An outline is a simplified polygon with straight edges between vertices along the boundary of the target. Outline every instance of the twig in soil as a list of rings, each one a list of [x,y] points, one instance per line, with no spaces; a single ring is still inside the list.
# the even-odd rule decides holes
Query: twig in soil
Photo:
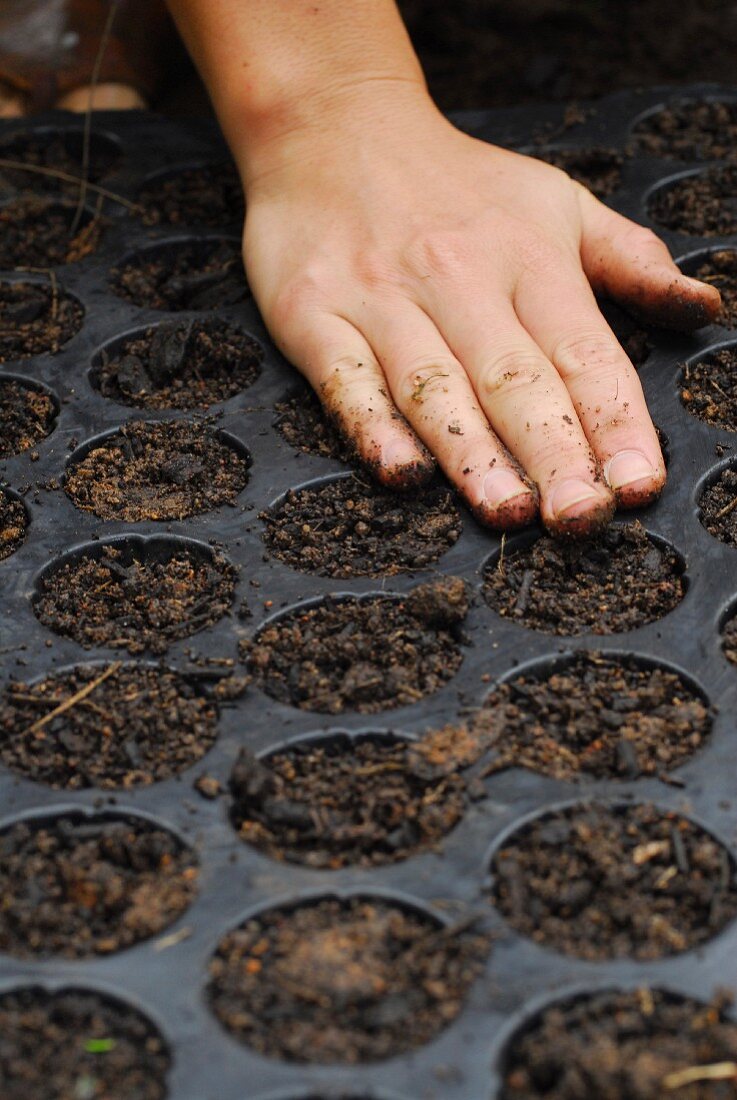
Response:
[[[737,508],[737,495],[731,501],[718,512],[716,514],[715,518],[719,519],[729,514]]]
[[[669,1090],[676,1090],[701,1081],[737,1080],[737,1062],[722,1062],[698,1066],[692,1066],[669,1074],[661,1080],[663,1087]]]
[[[73,175],[62,170],[53,169],[36,165],[32,165],[6,158],[0,158],[0,168],[5,168],[17,171],[23,171],[61,180],[65,182],[81,185],[85,182],[82,177]],[[86,186],[87,190],[112,201],[138,214],[145,212],[145,207],[97,184],[87,181]]]
[[[504,559],[506,540],[506,532],[504,532],[501,538],[500,555],[499,560],[497,566],[497,570],[500,574],[504,574]]]
[[[48,724],[56,717],[70,709],[93,692],[98,686],[121,667],[122,661],[117,661],[108,666],[100,675],[51,711],[35,722],[25,731],[24,736],[36,733]]]
[[[520,614],[524,614],[528,604],[532,585],[534,578],[534,571],[528,568],[524,573],[518,594],[514,606],[514,611]]]

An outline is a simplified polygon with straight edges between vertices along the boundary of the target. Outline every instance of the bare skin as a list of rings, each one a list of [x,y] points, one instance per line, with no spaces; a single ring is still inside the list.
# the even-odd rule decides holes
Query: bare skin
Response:
[[[124,84],[116,83],[104,83],[92,88],[87,85],[74,89],[63,96],[54,104],[55,108],[81,113],[88,110],[91,102],[93,110],[116,110],[141,109],[147,106],[145,100],[136,89]],[[22,117],[28,113],[28,103],[22,94],[0,82],[0,118],[13,118]]]

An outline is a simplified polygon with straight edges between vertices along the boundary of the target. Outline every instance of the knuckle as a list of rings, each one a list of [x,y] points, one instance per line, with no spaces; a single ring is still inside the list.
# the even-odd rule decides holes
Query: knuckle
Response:
[[[614,337],[602,332],[581,332],[561,338],[555,346],[552,357],[554,362],[566,377],[594,374],[601,375],[616,373],[621,374],[626,365],[624,352]]]
[[[547,368],[547,362],[533,351],[513,351],[500,353],[481,368],[478,379],[481,395],[486,398],[497,397],[501,394],[510,394],[535,387],[544,378]]]
[[[369,291],[378,292],[396,287],[399,281],[396,263],[389,256],[374,250],[367,249],[356,256],[353,262],[355,274],[361,285]]]
[[[388,373],[401,405],[406,406],[412,403],[421,404],[431,397],[435,397],[439,392],[446,393],[454,380],[458,378],[461,369],[459,363],[452,358],[421,356],[388,368]]]
[[[302,319],[305,315],[317,310],[320,305],[324,281],[317,272],[305,273],[282,284],[271,303],[270,312],[271,321],[279,329],[287,329],[297,318]]]
[[[409,245],[407,252],[408,266],[410,270],[423,276],[430,275],[438,277],[453,277],[467,268],[470,254],[469,235],[450,230],[434,230],[425,233]]]

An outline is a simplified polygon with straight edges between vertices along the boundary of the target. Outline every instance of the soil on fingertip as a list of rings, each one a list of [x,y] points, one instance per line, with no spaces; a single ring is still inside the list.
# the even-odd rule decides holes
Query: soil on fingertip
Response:
[[[0,1033],[3,1039],[0,1054],[0,1079],[3,1085],[3,1100],[145,1100],[164,1100],[168,1092],[166,1078],[171,1059],[164,1039],[150,1021],[132,1007],[94,992],[76,989],[52,992],[36,986],[11,990],[0,997]]]
[[[48,284],[0,282],[0,362],[22,359],[45,353],[55,354],[74,336],[81,326],[85,311],[78,302],[65,293],[53,282]]]
[[[677,103],[647,116],[634,126],[632,133],[637,150],[642,153],[686,162],[690,161],[702,163],[709,160],[734,160],[737,153],[737,102],[722,102],[714,100]]]
[[[591,960],[623,958],[656,959],[678,954],[708,942],[737,916],[737,888],[734,863],[726,848],[692,821],[651,805],[610,806],[592,804],[551,812],[521,827],[507,839],[492,861],[494,903],[512,928],[539,944],[570,956]]]
[[[312,390],[305,390],[277,403],[274,408],[278,416],[273,425],[288,444],[301,452],[321,457],[336,459],[348,464],[355,464],[357,458],[354,446],[342,437],[336,426],[329,418],[319,400]]]
[[[685,234],[704,237],[733,235],[737,230],[737,165],[723,165],[709,168],[699,173],[665,185],[654,192],[649,201],[649,214],[656,223],[663,227]]]
[[[673,550],[652,540],[640,522],[610,526],[594,538],[577,541],[559,541],[546,536],[538,539],[529,547],[495,556],[485,571],[483,592],[488,605],[499,614],[531,629],[564,636],[588,633],[603,635],[628,631],[660,619],[679,604],[686,592],[683,562]]]
[[[439,559],[460,537],[462,526],[461,518],[450,491],[437,487],[420,490],[410,495],[390,492],[368,482],[358,474],[290,491],[277,506],[260,515],[265,522],[264,542],[271,554],[297,570],[332,577],[347,578],[360,576],[379,577],[425,568]]]
[[[239,304],[250,295],[238,244],[225,241],[194,241],[161,246],[161,250],[150,256],[145,250],[110,272],[110,285],[114,293],[140,307],[170,311],[193,310],[211,310]]]
[[[81,460],[72,462],[65,477],[65,491],[76,507],[94,514],[100,519],[130,522],[179,520],[226,505],[235,506],[238,495],[247,485],[249,461],[231,446],[223,442],[212,429],[199,422],[179,420],[164,422],[131,421],[89,451]]]
[[[25,540],[29,522],[26,509],[22,502],[0,489],[0,561],[5,560],[18,550]]]
[[[471,983],[479,976],[489,949],[488,939],[468,928],[464,931],[443,927],[429,917],[381,900],[328,898],[287,910],[273,910],[256,916],[223,938],[210,964],[209,1003],[220,1022],[230,1033],[262,1054],[294,1062],[326,1064],[353,1064],[384,1059],[423,1046],[448,1026],[459,1013]]]
[[[603,147],[577,149],[535,150],[534,157],[564,171],[574,180],[588,189],[600,200],[604,200],[616,192],[621,185],[624,156],[616,150]]]
[[[224,163],[179,171],[165,178],[160,178],[145,185],[138,195],[137,202],[143,209],[141,219],[147,225],[197,225],[216,228],[236,222],[242,222],[245,216],[245,206],[242,188],[237,171],[232,163]]]
[[[684,366],[680,389],[680,398],[687,411],[700,420],[719,428],[737,432],[737,348],[723,348],[710,354],[698,362]]]
[[[86,648],[95,645],[127,650],[134,654],[148,650],[155,654],[164,653],[172,642],[203,630],[223,617],[230,609],[234,596],[237,573],[229,561],[217,552],[210,558],[204,558],[181,546],[152,547],[148,544],[123,543],[119,544],[99,544],[53,566],[41,577],[34,607],[35,616],[55,633],[70,637]]]
[[[56,415],[56,409],[50,396],[43,391],[35,388],[32,384],[21,383],[13,379],[0,378],[0,459],[9,458],[33,447],[53,431]]]
[[[699,500],[699,520],[711,535],[730,546],[737,546],[737,470],[730,467],[721,472],[715,480],[705,488]]]
[[[242,839],[275,859],[316,868],[336,869],[346,866],[379,866],[400,861],[437,844],[461,820],[466,804],[466,783],[456,772],[441,775],[427,767],[412,742],[366,735],[356,741],[339,736],[296,745],[259,760],[248,750],[242,749],[229,781],[233,801],[230,815]]]
[[[93,132],[90,136],[88,164],[84,164],[84,139],[83,130],[74,133],[46,134],[21,133],[11,136],[0,144],[0,158],[33,168],[50,169],[51,173],[24,170],[20,167],[0,167],[0,195],[11,194],[18,191],[41,192],[64,192],[71,201],[78,201],[81,181],[85,178],[92,183],[98,183],[115,168],[121,155],[113,143]],[[56,171],[75,177],[75,181],[66,181],[55,176]]]
[[[642,366],[654,349],[655,330],[643,327],[642,323],[634,318],[613,301],[605,299],[597,303],[604,318],[611,328],[617,340],[634,366],[638,368]]]
[[[163,323],[124,340],[113,355],[102,354],[92,373],[92,382],[105,397],[129,406],[150,409],[205,409],[214,404],[224,402],[252,385],[260,373],[264,354],[260,345],[237,327],[218,319]]]
[[[54,956],[81,958],[114,953],[157,934],[179,917],[193,901],[197,887],[196,859],[173,835],[142,820],[98,819],[69,814],[42,822],[18,823],[3,831],[0,847],[0,886],[4,903],[0,909],[0,951],[19,957]]]
[[[665,1095],[685,1100],[727,1100],[734,1095],[734,1077],[699,1076],[699,1067],[728,1066],[737,1062],[737,1024],[726,1014],[732,1000],[724,995],[707,1004],[644,986],[634,991],[600,991],[549,1006],[512,1038],[504,1057],[504,1081],[499,1100],[580,1100],[584,1097],[600,1100],[662,1100]]]
[[[280,702],[306,710],[335,714],[350,710],[368,714],[411,704],[438,690],[452,678],[462,663],[462,625],[468,610],[468,595],[462,579],[451,577],[418,586],[407,597],[326,598],[316,605],[285,614],[264,627],[253,640],[243,639],[238,649],[257,685]]]
[[[697,267],[687,272],[690,276],[716,287],[720,292],[722,300],[721,311],[715,323],[727,328],[737,328],[737,251],[726,249],[710,253]]]
[[[11,771],[52,787],[77,790],[93,787],[106,789],[145,786],[176,776],[204,756],[217,737],[218,707],[216,699],[197,681],[166,668],[119,664],[83,666],[33,682],[11,680],[0,696],[0,759]]]
[[[43,269],[76,262],[94,253],[102,239],[103,225],[101,218],[85,216],[75,228],[76,207],[71,202],[67,204],[39,197],[23,197],[0,208],[0,269],[23,268]]]

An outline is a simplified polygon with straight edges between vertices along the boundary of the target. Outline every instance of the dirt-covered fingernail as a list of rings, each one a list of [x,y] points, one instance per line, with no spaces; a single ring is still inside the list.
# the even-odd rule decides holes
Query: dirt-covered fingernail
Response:
[[[616,453],[606,464],[605,473],[606,479],[613,490],[617,491],[632,486],[641,481],[651,480],[657,476],[658,472],[649,459],[641,452],[634,450],[627,450]]]
[[[486,474],[483,484],[483,490],[485,501],[492,506],[499,506],[508,502],[516,497],[526,494],[530,495],[532,491],[518,476],[511,471],[503,469],[496,469]]]
[[[603,490],[580,478],[570,478],[560,483],[554,488],[549,501],[550,510],[556,518],[561,519],[572,518],[572,515],[587,511],[589,506],[600,504],[607,494]]]

